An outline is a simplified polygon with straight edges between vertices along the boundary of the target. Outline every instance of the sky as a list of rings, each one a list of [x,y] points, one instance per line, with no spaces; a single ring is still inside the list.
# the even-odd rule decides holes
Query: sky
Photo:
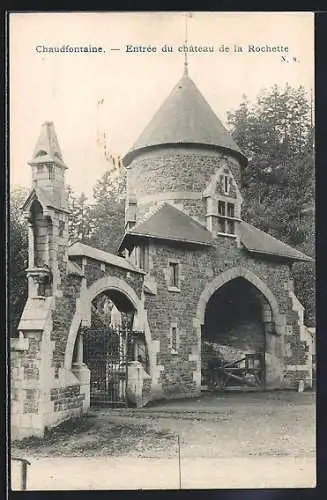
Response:
[[[91,196],[94,184],[108,168],[103,152],[103,137],[105,133],[106,148],[111,154],[124,156],[183,73],[184,54],[177,49],[185,43],[185,12],[75,13],[11,13],[9,33],[10,147],[10,183],[27,187],[31,186],[31,169],[27,163],[31,158],[43,121],[53,121],[67,168],[66,179],[75,192]],[[261,90],[276,85],[305,86],[309,95],[314,86],[314,14],[309,12],[254,13],[236,12],[193,12],[187,19],[188,46],[214,46],[214,52],[190,53],[188,57],[189,74],[221,121],[226,124],[227,111],[237,108],[244,94],[253,102]],[[61,53],[37,52],[39,46],[59,47],[68,46],[102,46],[102,53]],[[261,47],[288,47],[288,52],[249,52],[249,45]],[[126,45],[157,47],[157,52],[126,52]],[[173,53],[161,52],[164,44],[173,46]],[[234,45],[242,47],[243,52],[234,52]],[[229,47],[229,52],[219,50],[222,46]]]

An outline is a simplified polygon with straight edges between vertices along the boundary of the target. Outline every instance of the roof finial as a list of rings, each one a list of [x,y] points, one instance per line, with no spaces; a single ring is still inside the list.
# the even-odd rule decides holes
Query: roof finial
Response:
[[[185,21],[185,48],[186,50],[184,52],[185,59],[184,60],[184,75],[187,76],[188,76],[188,63],[187,52],[188,46],[187,48],[188,40],[188,18],[192,17],[192,13],[185,13],[184,17]]]

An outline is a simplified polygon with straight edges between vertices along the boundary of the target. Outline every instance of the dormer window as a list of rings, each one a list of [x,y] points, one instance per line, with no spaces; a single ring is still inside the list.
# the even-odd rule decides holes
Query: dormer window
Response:
[[[227,202],[220,200],[218,202],[218,232],[222,233],[231,234],[235,234],[235,220],[234,222],[235,214],[235,204],[230,202],[225,203]]]

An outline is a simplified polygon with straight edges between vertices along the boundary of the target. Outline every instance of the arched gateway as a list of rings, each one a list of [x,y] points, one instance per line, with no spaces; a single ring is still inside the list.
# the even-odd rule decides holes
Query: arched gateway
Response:
[[[134,361],[139,362],[137,376],[150,377],[150,353],[148,347],[151,341],[148,334],[148,329],[145,333],[142,301],[132,287],[124,279],[113,276],[104,276],[82,291],[76,311],[73,317],[69,331],[66,347],[64,364],[65,370],[71,370],[84,385],[91,404],[120,405],[126,405],[132,403],[142,404],[133,387],[136,367]]]
[[[93,300],[102,293],[107,293],[121,312],[125,312],[129,309],[133,309],[133,314],[137,321],[137,315],[140,315],[142,310],[142,302],[133,289],[127,282],[120,278],[112,276],[106,276],[94,282],[90,287],[83,290],[76,310],[71,323],[69,331],[65,353],[64,367],[69,370],[72,366],[73,353],[76,340],[81,326],[87,326],[91,327],[91,310]]]
[[[223,272],[208,283],[202,292],[198,303],[196,316],[201,347],[202,384],[213,382],[219,382],[218,386],[245,386],[259,389],[280,387],[283,375],[283,362],[281,352],[281,336],[285,334],[286,316],[280,313],[278,302],[269,287],[257,276],[246,268],[238,266]],[[217,366],[217,359],[222,364]]]

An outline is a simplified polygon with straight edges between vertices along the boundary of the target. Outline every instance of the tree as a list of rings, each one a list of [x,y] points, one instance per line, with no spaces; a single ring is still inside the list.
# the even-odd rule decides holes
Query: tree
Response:
[[[69,238],[71,243],[79,241],[99,249],[110,252],[116,253],[124,233],[125,203],[126,177],[126,171],[122,164],[121,158],[110,155],[106,159],[108,163],[108,169],[96,183],[93,190],[93,200],[92,205],[84,194],[77,195],[69,185],[67,189],[68,207],[70,211],[69,222]]]
[[[242,190],[244,195],[243,218],[256,226],[302,251],[306,250],[309,256],[314,257],[314,232],[310,226],[314,219],[307,218],[304,225],[302,213],[305,207],[314,205],[314,166],[312,117],[310,100],[303,87],[293,88],[287,85],[283,89],[275,85],[270,89],[265,89],[258,97],[255,103],[250,104],[245,95],[238,109],[228,113],[228,121],[234,138],[249,160],[248,165],[242,170]],[[296,291],[306,308],[306,320],[313,321],[314,303],[314,264],[296,265],[295,280]]]
[[[25,271],[28,264],[28,237],[26,224],[22,216],[20,208],[27,197],[28,190],[20,187],[15,186],[11,189],[10,198],[9,247],[9,319],[10,337],[18,335],[17,329],[27,297],[27,283]]]
[[[105,172],[103,176],[97,181],[93,191],[94,204],[91,211],[91,217],[96,222],[94,230],[89,239],[89,244],[98,248],[109,252],[116,253],[124,233],[125,203],[126,177],[126,170],[121,166],[117,170]]]
[[[83,192],[78,196],[69,185],[66,189],[67,195],[68,208],[70,212],[68,222],[69,239],[70,243],[77,241],[88,243],[89,241],[95,226],[95,222],[92,217],[92,206],[88,203],[88,199]]]

